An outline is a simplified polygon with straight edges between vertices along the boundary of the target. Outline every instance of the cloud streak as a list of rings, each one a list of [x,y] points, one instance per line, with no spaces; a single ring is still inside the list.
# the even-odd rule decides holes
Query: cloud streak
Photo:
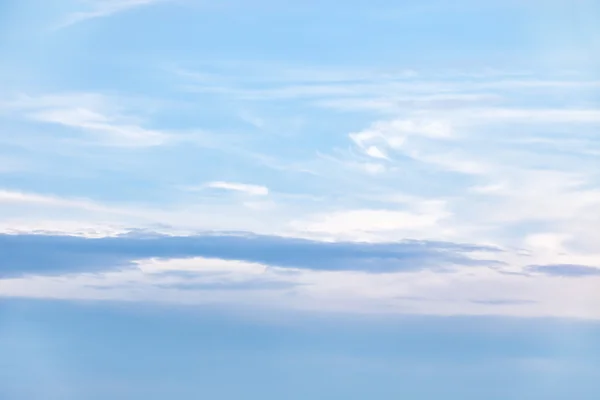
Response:
[[[444,269],[455,265],[495,267],[503,263],[488,259],[479,259],[468,255],[472,252],[498,252],[495,247],[428,241],[405,241],[394,243],[321,242],[302,239],[246,234],[228,234],[224,233],[190,236],[165,236],[157,234],[132,234],[101,238],[88,238],[73,236],[41,235],[14,235],[0,234],[0,258],[3,266],[0,275],[5,277],[32,274],[49,274],[98,271],[132,266],[135,260],[155,258],[161,259],[203,257],[243,261],[283,267],[329,271],[360,271],[376,273],[399,271],[412,271],[424,269]]]
[[[50,127],[54,126],[53,135],[64,142],[92,144],[110,147],[152,147],[165,144],[173,137],[170,133],[145,127],[148,122],[127,110],[128,100],[96,93],[79,93],[64,92],[60,93],[27,95],[14,96],[1,105],[15,115],[19,115],[24,120],[32,122],[38,125],[43,124]]]
[[[239,192],[254,196],[265,196],[269,194],[268,188],[264,186],[249,184],[232,182],[217,181],[213,182],[208,182],[205,186],[209,188],[226,190],[228,191]]]
[[[72,108],[70,109],[54,109],[37,112],[29,115],[35,120],[42,122],[61,125],[70,128],[83,131],[93,135],[98,143],[102,143],[113,146],[126,147],[139,147],[156,146],[165,143],[167,137],[164,133],[147,129],[121,120],[117,117],[107,116],[91,110],[83,108]]]
[[[550,264],[548,265],[533,265],[527,267],[527,271],[531,272],[560,277],[575,277],[573,278],[581,277],[600,276],[600,268],[585,265],[565,264]]]
[[[57,29],[65,28],[88,20],[109,17],[109,16],[124,12],[137,8],[167,1],[170,0],[87,0],[89,9],[85,11],[77,11],[67,16],[64,21],[57,26]]]

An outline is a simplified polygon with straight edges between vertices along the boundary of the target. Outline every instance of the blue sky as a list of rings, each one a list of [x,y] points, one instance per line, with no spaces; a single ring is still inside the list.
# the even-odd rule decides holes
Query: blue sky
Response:
[[[596,0],[317,1],[227,0],[212,3],[196,0],[8,0],[0,3],[0,355],[0,395],[1,399],[76,398],[150,399],[214,397],[223,399],[336,398],[455,398],[596,399],[600,390],[597,330],[600,317],[600,177],[599,173],[600,3]],[[32,376],[39,376],[40,387],[28,385]]]
[[[279,398],[302,399],[318,397],[355,399],[384,398],[521,399],[595,399],[598,388],[599,325],[581,322],[549,320],[500,319],[485,317],[454,317],[449,320],[438,317],[362,317],[274,314],[266,315],[246,310],[241,314],[212,307],[169,308],[136,304],[103,306],[46,301],[11,300],[3,303],[0,337],[0,373],[2,398],[105,399],[227,398]]]

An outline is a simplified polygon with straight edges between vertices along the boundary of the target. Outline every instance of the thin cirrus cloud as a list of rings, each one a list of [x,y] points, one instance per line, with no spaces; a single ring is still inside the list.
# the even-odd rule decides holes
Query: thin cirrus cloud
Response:
[[[242,183],[219,181],[210,182],[205,185],[207,188],[218,189],[228,191],[238,192],[254,196],[265,196],[269,194],[269,189],[265,186]]]
[[[74,12],[66,17],[61,23],[56,26],[57,29],[63,28],[92,19],[103,18],[137,8],[151,5],[157,3],[164,2],[170,0],[93,0],[85,2],[89,5],[86,10]]]
[[[70,109],[58,109],[41,111],[30,115],[32,119],[42,122],[62,125],[69,128],[83,131],[93,136],[98,142],[114,146],[135,147],[157,146],[165,143],[167,137],[164,133],[144,128],[137,125],[122,121],[117,118],[106,116],[92,110],[81,108],[74,108]]]
[[[170,134],[162,131],[145,127],[147,121],[125,110],[128,102],[124,99],[97,93],[60,92],[58,93],[21,95],[10,97],[2,105],[14,115],[19,115],[23,119],[32,123],[62,128],[52,135],[55,139],[62,136],[75,142],[86,143],[111,147],[153,147],[165,144],[172,138]]]

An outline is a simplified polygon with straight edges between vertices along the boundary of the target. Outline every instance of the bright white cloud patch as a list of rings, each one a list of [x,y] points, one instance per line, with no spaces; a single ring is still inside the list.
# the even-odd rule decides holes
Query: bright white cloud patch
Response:
[[[226,260],[215,258],[210,258],[197,257],[186,259],[171,259],[167,260],[155,259],[146,260],[138,262],[138,268],[145,273],[160,273],[176,271],[193,272],[201,273],[204,272],[220,272],[229,273],[252,274],[261,274],[265,272],[266,266],[256,263],[233,260]]]
[[[334,212],[313,217],[306,221],[299,221],[293,222],[293,226],[300,230],[305,230],[311,232],[329,234],[340,237],[353,236],[359,238],[361,234],[384,232],[398,232],[397,240],[411,233],[414,234],[437,226],[438,221],[448,215],[442,207],[438,208],[427,212],[414,212],[383,210],[355,210]]]
[[[374,146],[370,146],[367,150],[366,148],[366,153],[370,156],[374,158],[387,159],[387,157],[384,153],[384,152],[379,149],[378,147]]]

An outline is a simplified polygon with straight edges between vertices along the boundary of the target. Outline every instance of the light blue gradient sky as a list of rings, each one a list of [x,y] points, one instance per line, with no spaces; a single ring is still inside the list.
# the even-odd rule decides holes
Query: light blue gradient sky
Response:
[[[503,1],[411,1],[135,0],[12,0],[0,2],[0,355],[0,398],[9,400],[90,398],[151,399],[212,397],[222,399],[336,398],[503,399],[596,399],[600,393],[597,332],[600,315],[600,163],[600,76],[600,2],[595,0]],[[321,327],[322,319],[342,322]],[[39,387],[27,383],[39,375]]]

